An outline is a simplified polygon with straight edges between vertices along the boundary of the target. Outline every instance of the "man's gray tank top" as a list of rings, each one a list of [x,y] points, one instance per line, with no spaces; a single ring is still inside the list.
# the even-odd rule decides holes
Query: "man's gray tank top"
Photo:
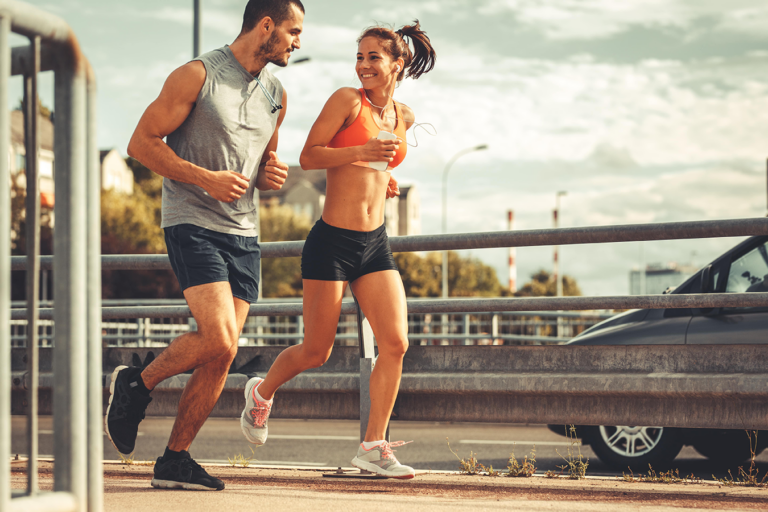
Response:
[[[203,63],[206,70],[206,79],[193,108],[186,120],[172,133],[167,136],[167,144],[180,158],[211,171],[231,170],[241,173],[250,183],[246,192],[240,199],[230,203],[221,202],[213,198],[201,187],[165,178],[163,182],[161,228],[182,224],[190,224],[222,233],[256,237],[259,233],[259,198],[256,186],[256,176],[264,151],[274,132],[280,110],[272,114],[272,106],[257,82],[233,55],[229,46],[200,55],[197,59]],[[283,91],[282,84],[265,68],[259,73],[259,79],[277,102],[281,103]]]

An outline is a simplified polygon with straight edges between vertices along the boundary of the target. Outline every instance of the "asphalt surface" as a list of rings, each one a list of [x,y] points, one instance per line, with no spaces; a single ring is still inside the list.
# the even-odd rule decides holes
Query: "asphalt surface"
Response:
[[[393,421],[391,425],[391,440],[414,441],[396,450],[400,462],[422,470],[459,470],[458,456],[468,457],[473,451],[479,461],[496,469],[505,469],[511,452],[519,459],[530,454],[535,445],[537,471],[558,470],[569,450],[578,455],[578,449],[589,462],[587,474],[593,476],[621,476],[622,472],[613,470],[600,462],[588,446],[573,446],[567,439],[552,432],[543,425],[406,422]],[[211,418],[204,426],[190,449],[192,456],[200,462],[226,463],[237,458],[251,459],[251,465],[320,467],[349,467],[359,444],[359,425],[358,421],[272,419],[269,424],[269,439],[265,445],[257,448],[247,442],[240,431],[239,419]],[[141,424],[133,459],[137,461],[152,461],[162,454],[174,419],[149,417]],[[715,466],[690,447],[685,447],[674,463],[681,475],[694,474],[700,478],[711,479],[712,475],[725,476],[728,468]],[[26,455],[26,417],[14,416],[12,420],[12,450],[14,454]],[[52,455],[52,417],[40,417],[39,453],[42,458]],[[104,435],[104,460],[119,460],[118,454]],[[760,473],[768,472],[768,449],[757,458]]]

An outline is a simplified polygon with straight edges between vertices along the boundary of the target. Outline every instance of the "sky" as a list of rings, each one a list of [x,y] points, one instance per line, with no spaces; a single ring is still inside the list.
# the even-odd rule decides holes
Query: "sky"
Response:
[[[354,72],[356,38],[365,26],[382,23],[398,28],[418,17],[437,51],[436,69],[417,80],[404,80],[394,98],[414,108],[418,122],[433,125],[436,135],[417,130],[418,143],[395,173],[396,179],[420,188],[423,234],[441,232],[441,178],[447,163],[459,150],[486,143],[490,149],[461,157],[451,168],[448,180],[448,231],[453,233],[506,230],[507,209],[515,212],[515,229],[551,228],[556,192],[568,192],[561,200],[560,225],[566,227],[757,217],[766,215],[766,135],[768,131],[768,3],[755,0],[412,0],[307,0],[302,48],[291,58],[311,57],[310,61],[276,71],[289,95],[289,107],[280,135],[279,156],[295,165],[309,129],[330,94],[342,86],[360,87]],[[30,0],[32,4],[61,16],[72,26],[96,72],[99,90],[99,145],[123,152],[141,113],[157,95],[167,75],[192,57],[192,0]],[[740,240],[717,239],[560,247],[561,272],[575,277],[585,295],[628,294],[630,269],[644,264],[673,262],[703,266]],[[203,52],[231,43],[239,32],[245,0],[202,0]],[[518,282],[525,282],[534,271],[552,268],[552,248],[518,248]],[[468,253],[495,267],[503,284],[507,279],[507,249],[485,249]],[[43,102],[53,104],[51,73],[40,76]],[[21,82],[17,77],[9,90],[13,107],[21,98]],[[25,44],[17,35],[12,44]]]

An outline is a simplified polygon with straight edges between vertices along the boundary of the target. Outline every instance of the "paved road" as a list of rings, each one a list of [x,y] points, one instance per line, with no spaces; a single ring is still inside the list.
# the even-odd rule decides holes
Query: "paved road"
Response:
[[[458,460],[451,452],[448,445],[463,458],[474,452],[480,462],[498,469],[505,468],[511,451],[520,459],[536,446],[537,467],[542,471],[553,470],[564,461],[559,454],[566,455],[569,449],[575,450],[564,437],[555,434],[542,425],[405,422],[393,421],[391,427],[391,439],[414,442],[397,450],[397,456],[401,461],[418,469],[458,470]],[[198,461],[224,462],[239,455],[253,458],[254,464],[324,467],[348,467],[358,445],[359,425],[357,421],[270,419],[270,433],[268,443],[251,453],[251,446],[243,437],[237,419],[211,418],[205,425],[189,451]],[[162,453],[173,423],[172,418],[147,418],[140,426],[134,460],[153,460]],[[716,467],[689,447],[685,447],[675,463],[681,474],[693,473],[700,477],[709,479],[713,473],[722,476],[727,468]],[[13,421],[12,453],[26,454],[26,417],[14,416]],[[43,457],[52,455],[52,422],[50,417],[40,417],[40,453]],[[581,447],[582,454],[589,459],[588,475],[621,475],[600,462],[589,447]],[[105,436],[104,459],[117,460],[118,455]],[[768,470],[768,450],[758,457],[762,473]]]

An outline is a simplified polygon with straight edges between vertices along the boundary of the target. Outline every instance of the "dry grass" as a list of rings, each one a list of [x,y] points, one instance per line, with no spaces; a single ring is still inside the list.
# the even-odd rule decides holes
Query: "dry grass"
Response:
[[[580,480],[585,478],[589,460],[583,456],[580,449],[581,445],[580,441],[576,436],[575,425],[570,425],[566,427],[566,436],[569,441],[567,456],[563,456],[559,451],[557,452],[564,460],[565,464],[557,467],[561,470],[560,474],[556,474],[552,471],[548,471],[546,476],[550,478],[556,478],[566,473],[568,478]]]

